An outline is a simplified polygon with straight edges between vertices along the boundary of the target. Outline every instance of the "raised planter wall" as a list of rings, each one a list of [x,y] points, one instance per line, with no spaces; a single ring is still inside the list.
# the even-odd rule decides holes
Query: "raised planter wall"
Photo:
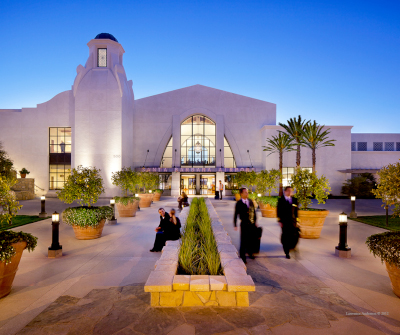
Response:
[[[34,181],[36,180],[33,178],[18,178],[16,184],[11,188],[14,192],[16,196],[16,200],[31,200],[35,198]]]
[[[182,275],[177,275],[179,249],[180,247],[180,241],[168,241],[162,252],[160,259],[155,263],[155,270],[151,272],[144,287],[145,292],[151,292],[151,306],[158,307],[201,306],[249,306],[248,291],[255,291],[255,285],[251,277],[247,275],[245,263],[238,257],[238,253],[226,231],[224,229],[223,225],[209,199],[205,199],[209,214],[212,221],[212,226],[220,257],[224,273],[224,276]],[[186,224],[186,220],[189,212],[190,207],[185,207],[179,216],[182,226]]]

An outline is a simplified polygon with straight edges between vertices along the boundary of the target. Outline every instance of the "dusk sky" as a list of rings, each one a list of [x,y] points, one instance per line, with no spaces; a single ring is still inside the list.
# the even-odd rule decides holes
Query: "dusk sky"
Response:
[[[400,1],[288,1],[284,0],[242,1],[23,1],[0,0],[0,28],[3,33],[2,42],[0,82],[0,109],[33,107],[50,99],[60,92],[71,89],[78,64],[85,65],[88,55],[87,43],[100,32],[112,33],[125,48],[124,65],[128,80],[132,79],[136,99],[193,85],[200,84],[277,104],[277,123],[299,115],[326,125],[354,125],[353,132],[371,132],[400,133]]]

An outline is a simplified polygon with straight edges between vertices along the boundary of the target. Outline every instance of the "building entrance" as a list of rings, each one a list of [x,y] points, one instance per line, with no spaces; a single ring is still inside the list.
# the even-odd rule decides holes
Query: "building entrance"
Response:
[[[216,174],[201,174],[197,173],[195,174],[181,174],[180,179],[181,177],[180,188],[180,195],[183,191],[188,195],[215,195],[215,186]]]
[[[193,195],[198,194],[196,190],[196,174],[190,175],[181,174],[180,193],[184,192],[188,195]]]
[[[209,174],[207,175],[200,175],[200,185],[201,191],[200,189],[200,194],[205,195],[215,195],[215,174]]]

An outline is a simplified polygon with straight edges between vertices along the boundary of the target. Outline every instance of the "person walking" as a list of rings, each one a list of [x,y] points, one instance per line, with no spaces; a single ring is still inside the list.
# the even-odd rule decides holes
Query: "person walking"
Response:
[[[170,220],[170,216],[169,214],[165,212],[164,208],[159,208],[158,213],[159,211],[160,217],[160,222],[159,226],[155,229],[156,233],[156,236],[153,248],[149,251],[152,252],[160,252],[164,246],[165,244],[166,238],[168,234],[168,229],[171,223]]]
[[[284,190],[284,195],[281,196],[278,201],[277,210],[278,221],[282,230],[281,241],[286,258],[290,259],[289,251],[296,247],[299,237],[299,228],[297,228],[298,207],[298,203],[296,198],[292,197],[293,190],[290,186],[286,186]]]
[[[241,188],[239,191],[241,199],[237,201],[235,208],[234,221],[234,228],[236,232],[238,230],[237,223],[237,216],[239,216],[241,221],[240,226],[240,257],[246,264],[246,252],[252,260],[253,258],[254,260],[252,241],[254,237],[257,225],[256,224],[256,214],[254,205],[251,199],[248,198],[248,192],[247,188]]]
[[[224,187],[220,179],[219,181],[219,200],[222,200],[222,196],[223,194],[222,195],[224,188]]]

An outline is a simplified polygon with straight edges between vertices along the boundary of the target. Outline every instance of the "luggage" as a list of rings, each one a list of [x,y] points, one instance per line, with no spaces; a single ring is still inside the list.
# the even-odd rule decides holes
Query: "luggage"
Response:
[[[262,227],[255,227],[255,229],[253,235],[253,244],[252,242],[253,248],[253,253],[259,253],[260,251],[260,247],[262,232]]]
[[[215,191],[215,199],[218,200],[219,200],[219,191]]]

